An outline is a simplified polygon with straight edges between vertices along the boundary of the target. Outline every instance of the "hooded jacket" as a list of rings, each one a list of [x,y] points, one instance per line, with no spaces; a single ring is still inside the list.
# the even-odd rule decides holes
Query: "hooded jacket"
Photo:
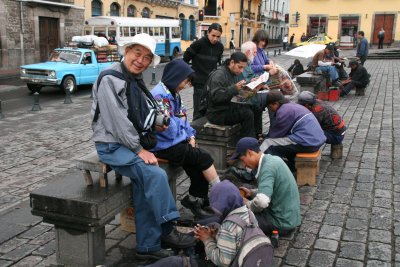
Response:
[[[180,95],[178,93],[174,93],[177,86],[184,80],[194,72],[182,59],[177,59],[172,61],[165,66],[161,82],[154,87],[151,92],[164,114],[168,115],[170,118],[170,124],[166,130],[162,132],[157,132],[156,136],[157,138],[157,145],[151,151],[157,151],[169,148],[188,139],[196,134],[195,130],[190,125],[186,109],[182,104]]]
[[[313,114],[308,109],[301,105],[290,102],[281,105],[275,113],[270,126],[270,130],[267,136],[269,138],[276,138],[287,137],[297,144],[308,147],[319,147],[325,143],[326,138],[322,129],[319,123]]]

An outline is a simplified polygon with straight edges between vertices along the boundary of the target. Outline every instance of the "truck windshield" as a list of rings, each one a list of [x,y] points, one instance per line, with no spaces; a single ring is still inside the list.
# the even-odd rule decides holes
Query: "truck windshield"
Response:
[[[82,53],[77,51],[61,50],[54,50],[50,56],[49,61],[62,62],[64,62],[74,64],[78,64],[80,60]]]

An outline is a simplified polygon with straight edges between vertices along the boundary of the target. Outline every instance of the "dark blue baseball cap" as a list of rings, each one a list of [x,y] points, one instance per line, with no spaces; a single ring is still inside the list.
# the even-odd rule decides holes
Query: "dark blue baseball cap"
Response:
[[[260,150],[260,146],[258,140],[252,137],[244,137],[239,140],[236,146],[236,150],[234,154],[232,155],[231,159],[237,159],[242,156],[246,154],[247,150],[251,150],[257,152],[261,151]]]

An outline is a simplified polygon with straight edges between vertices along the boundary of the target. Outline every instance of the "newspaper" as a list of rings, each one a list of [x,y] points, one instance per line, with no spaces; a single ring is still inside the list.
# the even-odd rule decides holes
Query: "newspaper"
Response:
[[[264,72],[263,74],[259,76],[256,80],[249,83],[245,85],[245,87],[251,90],[253,90],[258,86],[262,84],[264,84],[268,81],[269,77],[269,73],[268,72]]]

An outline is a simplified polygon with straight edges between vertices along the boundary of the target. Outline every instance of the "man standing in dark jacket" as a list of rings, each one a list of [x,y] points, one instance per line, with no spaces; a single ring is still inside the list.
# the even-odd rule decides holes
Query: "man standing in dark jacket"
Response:
[[[365,68],[356,61],[351,61],[349,64],[351,71],[349,75],[350,77],[348,80],[342,81],[343,88],[340,94],[341,97],[346,96],[352,89],[357,88],[364,88],[369,84],[370,80],[370,75]]]
[[[254,114],[250,105],[235,103],[231,102],[232,98],[242,92],[246,83],[244,79],[235,84],[234,81],[235,77],[242,73],[248,62],[246,55],[241,52],[236,52],[231,55],[230,59],[227,59],[223,67],[210,74],[209,78],[206,84],[206,89],[209,93],[208,98],[208,104],[206,117],[211,123],[219,125],[233,125],[239,123],[241,124],[241,137],[255,137],[254,122]]]
[[[217,68],[217,63],[220,63],[224,49],[224,46],[219,41],[222,33],[222,29],[221,25],[217,23],[214,23],[209,26],[207,35],[197,41],[193,42],[185,52],[183,56],[184,61],[188,63],[192,60],[192,68],[195,72],[196,78],[193,85],[194,89],[193,98],[193,121],[205,115],[200,113],[199,107],[201,98],[203,94],[204,86],[210,73]]]

